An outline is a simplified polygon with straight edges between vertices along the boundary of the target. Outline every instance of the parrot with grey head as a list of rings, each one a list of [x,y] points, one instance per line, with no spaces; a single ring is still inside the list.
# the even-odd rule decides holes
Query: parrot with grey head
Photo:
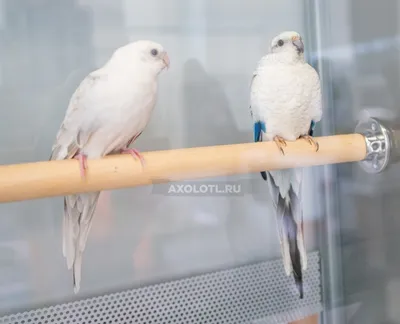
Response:
[[[300,138],[306,140],[318,151],[319,145],[312,137],[316,123],[322,119],[321,89],[319,76],[315,69],[305,61],[303,40],[299,33],[292,31],[286,31],[273,38],[271,43],[270,52],[261,58],[251,80],[250,111],[254,124],[254,142],[274,141],[282,154],[287,141],[294,141]],[[303,298],[303,272],[307,267],[307,256],[304,240],[301,186],[302,182],[302,168],[261,172],[262,178],[267,181],[275,213],[283,260],[284,268],[287,275],[293,274],[300,298]]]

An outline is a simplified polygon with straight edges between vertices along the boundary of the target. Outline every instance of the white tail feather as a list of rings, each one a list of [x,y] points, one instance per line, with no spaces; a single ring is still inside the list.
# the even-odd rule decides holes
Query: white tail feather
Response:
[[[302,270],[306,270],[307,268],[307,253],[305,248],[304,235],[303,231],[301,229],[299,225],[298,228],[298,233],[297,238],[298,246],[300,254],[302,267]],[[301,226],[302,228],[302,223]]]
[[[93,217],[97,202],[100,193],[99,192],[93,193],[65,196],[65,203],[63,237],[63,253],[67,261],[67,267],[73,270],[73,281],[75,294],[79,292],[81,279],[82,257],[93,221]]]
[[[289,245],[287,237],[283,236],[283,241],[282,245],[283,247],[282,251],[283,257],[283,261],[286,275],[288,276],[292,274],[293,270],[292,264],[290,256]]]

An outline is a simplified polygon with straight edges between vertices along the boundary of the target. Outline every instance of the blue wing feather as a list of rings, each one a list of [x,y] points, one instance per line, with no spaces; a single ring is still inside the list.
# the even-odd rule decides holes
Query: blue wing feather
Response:
[[[312,119],[310,126],[309,133],[308,135],[310,136],[313,136],[314,131],[316,124]]]
[[[254,142],[257,142],[262,141],[262,130],[264,133],[266,132],[265,123],[261,121],[256,121],[258,122],[255,122],[253,127],[254,131]]]
[[[262,141],[262,132],[264,132],[265,134],[266,130],[265,123],[261,121],[256,121],[258,122],[255,122],[253,127],[254,131],[254,142],[258,142]],[[267,175],[265,171],[260,172],[262,177],[266,182],[267,178]]]

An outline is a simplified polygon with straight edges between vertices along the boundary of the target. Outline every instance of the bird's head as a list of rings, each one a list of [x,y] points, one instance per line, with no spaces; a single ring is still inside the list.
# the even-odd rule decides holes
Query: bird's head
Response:
[[[139,62],[147,66],[151,69],[157,74],[161,72],[164,68],[169,68],[170,64],[169,56],[161,44],[152,41],[146,40],[140,40],[128,44],[124,46],[117,49],[113,55],[113,59],[124,65],[127,69],[130,64],[135,64]]]
[[[274,37],[271,43],[271,53],[290,53],[295,54],[301,57],[304,56],[304,45],[301,37],[299,33],[292,31],[287,31],[279,34],[278,36]]]

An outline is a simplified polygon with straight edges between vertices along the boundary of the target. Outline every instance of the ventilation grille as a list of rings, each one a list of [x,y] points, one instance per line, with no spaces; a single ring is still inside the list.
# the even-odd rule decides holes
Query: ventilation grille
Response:
[[[247,323],[256,324],[285,323],[302,318],[321,311],[319,260],[318,252],[309,253],[308,268],[304,275],[304,299],[300,300],[292,278],[285,275],[281,259],[249,265],[202,275],[180,280],[163,283],[78,301],[20,313],[0,318],[0,323],[15,324],[126,324],[130,323],[153,324],[178,324],[195,323],[208,324],[217,323],[222,324]]]

